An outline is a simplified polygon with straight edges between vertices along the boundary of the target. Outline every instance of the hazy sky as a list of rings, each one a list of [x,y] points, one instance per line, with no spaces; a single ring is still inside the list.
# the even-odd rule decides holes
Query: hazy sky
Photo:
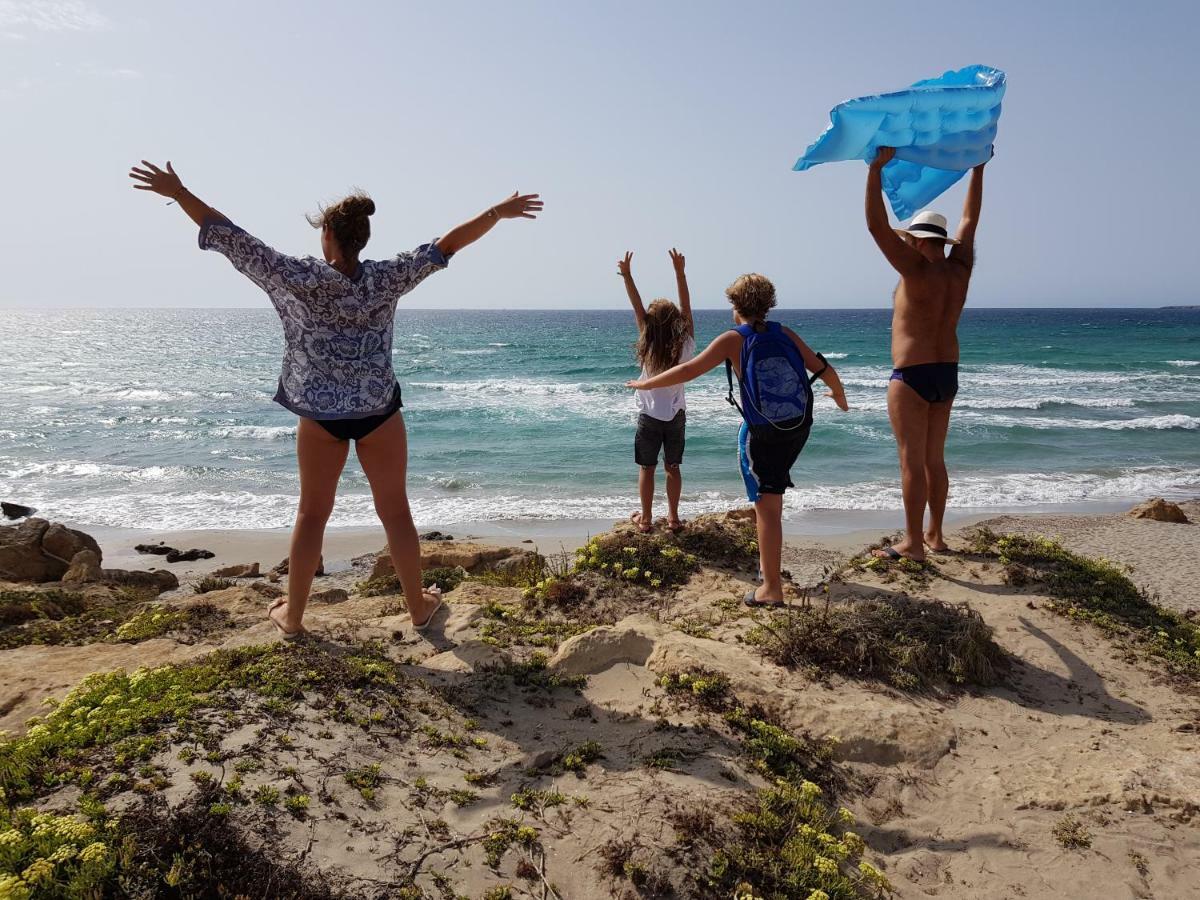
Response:
[[[0,0],[0,158],[4,174],[0,233],[6,268],[0,306],[265,306],[268,300],[218,256],[195,249],[195,229],[178,209],[128,187],[127,166],[141,158],[173,161],[189,189],[285,253],[320,253],[303,213],[357,185],[370,191],[379,206],[366,256],[381,256],[424,242],[515,189],[541,192],[547,204],[542,220],[506,222],[402,302],[417,307],[620,307],[625,303],[614,261],[628,247],[644,295],[670,290],[669,246],[685,251],[697,304],[716,307],[733,276],[754,269],[773,278],[787,307],[883,306],[895,281],[864,229],[861,206],[866,165],[846,162],[795,174],[790,165],[827,124],[830,106],[852,96],[902,88],[911,81],[977,62],[1006,69],[1010,82],[986,190],[972,303],[983,306],[1154,305],[1200,302],[1200,254],[1195,247],[1200,105],[1196,102],[1195,54],[1200,42],[1200,6],[1183,2],[791,3],[373,2],[125,2],[121,0]],[[955,221],[965,180],[937,204]]]

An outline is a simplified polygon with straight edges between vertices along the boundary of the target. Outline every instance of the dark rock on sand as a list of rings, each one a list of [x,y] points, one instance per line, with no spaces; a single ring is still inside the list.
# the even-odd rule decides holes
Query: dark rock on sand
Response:
[[[205,549],[191,549],[184,551],[172,548],[170,548],[165,556],[167,563],[186,562],[213,558],[216,554]]]
[[[38,518],[30,518],[18,525],[0,527],[0,578],[17,581],[46,582],[59,580],[66,573],[75,554],[83,550],[90,550],[100,559],[102,555],[99,545],[87,534]]]
[[[1153,498],[1141,504],[1130,511],[1129,515],[1135,518],[1146,519],[1163,522],[1186,524],[1190,522],[1181,508],[1176,504],[1166,501],[1162,498]]]
[[[418,535],[421,541],[453,541],[454,539],[452,535],[446,534],[436,530]]]
[[[275,584],[259,581],[251,584],[250,589],[268,598],[273,599],[284,596],[286,592]]]
[[[142,554],[157,555],[164,555],[168,563],[191,561],[213,558],[215,554],[210,551],[202,549],[192,549],[185,551],[161,543],[155,544],[139,544],[134,547],[135,551]]]
[[[8,502],[0,502],[0,511],[6,519],[17,519],[31,516],[36,512],[36,508]]]
[[[286,575],[289,573],[290,557],[286,557],[271,570],[272,574],[279,575]],[[323,555],[319,559],[317,570],[314,575],[318,577],[325,575],[323,560]]]
[[[162,543],[158,544],[141,544],[135,545],[135,551],[141,554],[160,555],[165,555],[180,552]]]

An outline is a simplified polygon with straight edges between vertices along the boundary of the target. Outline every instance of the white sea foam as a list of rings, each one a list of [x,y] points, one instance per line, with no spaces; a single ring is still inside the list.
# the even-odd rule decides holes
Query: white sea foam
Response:
[[[1076,418],[988,415],[965,411],[958,416],[958,421],[963,424],[1000,427],[1021,427],[1042,430],[1048,429],[1125,431],[1130,430],[1195,430],[1200,428],[1200,417],[1176,414],[1113,420],[1092,420]]]
[[[1173,366],[1182,368],[1195,367],[1200,366],[1200,361],[1194,360],[1169,360],[1166,364]]]
[[[57,494],[33,490],[22,493],[24,500],[52,517],[100,526],[162,529],[287,528],[293,521],[297,499],[295,493],[207,490],[141,495],[98,491]],[[1200,493],[1200,470],[1148,467],[1109,473],[1015,473],[955,477],[949,502],[952,508],[991,509],[1035,508],[1092,501],[1122,501],[1154,496],[1185,497]],[[449,495],[441,491],[412,496],[413,515],[419,527],[455,525],[466,522],[523,519],[560,520],[625,518],[634,502],[633,494],[595,494],[568,496],[545,490],[532,495],[464,493]],[[848,484],[803,484],[786,495],[785,516],[792,521],[811,510],[899,511],[901,500],[898,479],[885,478]],[[375,526],[377,522],[369,493],[361,490],[340,493],[331,526]],[[680,509],[688,516],[745,505],[743,494],[725,490],[685,493]]]
[[[208,429],[207,434],[212,437],[218,438],[235,439],[263,440],[268,441],[290,439],[296,435],[297,429],[295,425],[277,426],[236,425],[232,426],[219,426]]]
[[[832,352],[828,353],[824,353],[825,358],[831,360],[839,360],[847,358],[850,354],[843,352]]]

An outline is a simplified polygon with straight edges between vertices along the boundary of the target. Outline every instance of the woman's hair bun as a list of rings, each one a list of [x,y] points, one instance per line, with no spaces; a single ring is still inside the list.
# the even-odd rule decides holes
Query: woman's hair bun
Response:
[[[314,228],[329,228],[344,252],[355,256],[368,242],[370,235],[370,226],[367,218],[376,212],[375,202],[364,192],[356,191],[334,204],[321,207],[319,214],[305,217]]]
[[[351,216],[358,215],[370,216],[374,214],[376,210],[375,202],[366,194],[356,193],[346,198],[343,202],[346,213]]]

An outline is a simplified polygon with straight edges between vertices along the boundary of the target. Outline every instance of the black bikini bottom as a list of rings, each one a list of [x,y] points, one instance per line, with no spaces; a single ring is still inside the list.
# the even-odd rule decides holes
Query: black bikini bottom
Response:
[[[940,362],[908,366],[893,370],[890,380],[899,381],[909,386],[924,400],[929,403],[950,402],[956,396],[958,389],[958,362]]]
[[[389,408],[382,413],[365,417],[327,420],[313,420],[335,438],[346,441],[352,440],[357,441],[366,437],[394,415],[402,407],[400,387],[396,385],[395,398]]]

